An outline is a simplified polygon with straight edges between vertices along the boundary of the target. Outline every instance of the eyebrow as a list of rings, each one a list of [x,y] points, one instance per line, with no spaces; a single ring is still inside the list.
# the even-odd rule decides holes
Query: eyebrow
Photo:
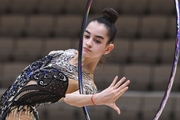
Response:
[[[98,35],[94,36],[104,40],[104,37]],[[87,32],[88,34],[92,34],[87,30],[84,31]]]

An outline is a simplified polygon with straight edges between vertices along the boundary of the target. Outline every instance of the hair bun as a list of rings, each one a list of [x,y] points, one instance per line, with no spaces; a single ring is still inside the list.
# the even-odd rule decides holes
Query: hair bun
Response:
[[[114,22],[116,22],[118,18],[118,14],[114,9],[110,8],[105,8],[103,11],[103,18],[105,18],[106,19],[114,24],[116,23]]]

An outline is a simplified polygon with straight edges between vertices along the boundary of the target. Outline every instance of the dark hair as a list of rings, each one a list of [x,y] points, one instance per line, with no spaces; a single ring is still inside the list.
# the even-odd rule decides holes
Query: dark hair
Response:
[[[116,31],[115,22],[116,22],[118,18],[118,14],[114,9],[110,8],[105,8],[103,11],[103,16],[101,17],[95,18],[90,21],[90,22],[94,21],[98,21],[97,22],[105,25],[108,31],[109,40],[108,40],[107,44],[113,43],[116,35],[117,29]]]

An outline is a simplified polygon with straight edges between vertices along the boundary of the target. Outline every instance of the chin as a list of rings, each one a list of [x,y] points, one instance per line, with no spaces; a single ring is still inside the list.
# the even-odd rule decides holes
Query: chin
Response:
[[[92,57],[89,53],[83,52],[82,55],[84,58],[92,58]]]

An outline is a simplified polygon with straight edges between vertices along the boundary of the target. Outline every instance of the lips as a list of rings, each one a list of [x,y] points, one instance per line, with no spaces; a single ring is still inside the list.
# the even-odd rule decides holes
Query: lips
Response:
[[[85,47],[82,48],[87,52],[93,52],[91,50]]]

